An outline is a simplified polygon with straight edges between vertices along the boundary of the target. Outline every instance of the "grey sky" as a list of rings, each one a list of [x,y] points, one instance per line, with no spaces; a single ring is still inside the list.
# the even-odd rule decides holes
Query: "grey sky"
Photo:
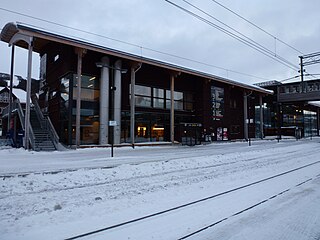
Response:
[[[146,48],[136,47],[81,33],[1,10],[0,29],[8,22],[20,21],[60,33],[87,39],[95,43],[174,63],[238,81],[249,83],[259,82],[264,80],[250,77],[188,61],[160,54],[144,49],[149,48],[169,53],[224,68],[272,80],[273,79],[280,80],[298,75],[297,71],[292,70],[256,51],[174,7],[163,0],[125,0],[121,1],[101,0],[94,1],[90,0],[75,1],[59,0],[35,0],[31,1],[21,0],[1,1],[0,7],[77,28],[135,44]],[[270,0],[266,1],[258,0],[218,0],[223,4],[299,50],[306,54],[320,51],[320,16],[318,12],[320,5],[320,0]],[[197,5],[212,15],[290,61],[298,66],[299,62],[299,53],[289,48],[262,32],[253,27],[219,6],[211,0],[188,0],[193,4]],[[16,56],[15,74],[26,76],[27,56],[26,51],[18,50]],[[9,72],[10,66],[10,50],[5,43],[1,42],[0,47],[1,59],[0,72]],[[306,68],[309,73],[320,74],[320,64]],[[33,77],[38,78],[38,56],[35,55]],[[174,2],[193,10],[181,0],[171,0]]]

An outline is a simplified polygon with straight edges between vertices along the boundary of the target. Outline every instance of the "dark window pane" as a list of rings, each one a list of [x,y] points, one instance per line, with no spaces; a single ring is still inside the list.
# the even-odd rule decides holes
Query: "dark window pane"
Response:
[[[164,98],[164,89],[154,88],[153,91],[153,96],[157,98]]]
[[[153,107],[156,108],[164,108],[164,99],[160,98],[154,98],[153,101]]]
[[[136,95],[150,96],[151,98],[151,89],[152,88],[143,86],[137,85],[135,87],[135,95]]]

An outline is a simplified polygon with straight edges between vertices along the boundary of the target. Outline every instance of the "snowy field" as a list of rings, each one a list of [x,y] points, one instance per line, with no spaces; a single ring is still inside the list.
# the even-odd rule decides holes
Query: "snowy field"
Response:
[[[250,148],[246,142],[226,143],[217,143],[193,147],[177,146],[142,147],[131,148],[127,147],[115,149],[115,158],[110,158],[110,149],[101,148],[73,150],[62,152],[27,152],[21,149],[0,148],[0,240],[27,239],[65,239],[111,226],[209,197],[209,199],[162,214],[77,239],[135,239],[139,240],[160,239],[216,239],[272,240],[276,239],[299,240],[320,240],[320,138],[296,140],[271,141],[254,141]],[[189,237],[185,237],[202,228],[206,229]],[[224,194],[218,195],[228,190],[233,190]],[[254,182],[251,186],[241,187]]]

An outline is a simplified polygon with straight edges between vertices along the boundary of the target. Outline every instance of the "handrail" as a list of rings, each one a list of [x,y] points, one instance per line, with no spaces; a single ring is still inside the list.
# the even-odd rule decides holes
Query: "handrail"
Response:
[[[39,105],[37,96],[33,94],[31,98],[34,105],[37,116],[40,120],[41,126],[47,130],[50,136],[50,137],[54,144],[56,149],[58,149],[59,141],[59,137],[49,117],[50,116],[44,116],[41,110]]]
[[[54,141],[57,143],[59,143],[59,137],[56,131],[55,130],[55,129],[52,123],[50,118],[48,117],[47,116],[48,126],[50,129],[50,134],[54,135],[53,136]]]
[[[21,125],[23,130],[25,130],[25,125],[24,127],[25,121],[25,119],[21,104],[19,100],[20,99],[17,99],[14,101],[13,110],[17,110],[19,117]]]
[[[21,125],[23,131],[25,131],[25,118],[23,110],[20,102],[19,99],[15,99],[13,103],[13,111],[17,111],[18,113]],[[29,140],[27,141],[30,141],[32,149],[34,150],[35,146],[35,139],[33,130],[30,124],[29,131]]]

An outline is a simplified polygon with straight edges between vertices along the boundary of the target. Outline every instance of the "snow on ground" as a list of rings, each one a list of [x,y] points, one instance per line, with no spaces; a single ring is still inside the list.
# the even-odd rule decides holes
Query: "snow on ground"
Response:
[[[0,239],[63,239],[170,208],[224,191],[320,160],[319,138],[309,140],[260,141],[253,142],[251,148],[244,142],[213,144],[193,147],[171,146],[124,148],[115,149],[115,158],[110,158],[110,149],[101,148],[73,150],[62,152],[28,152],[22,149],[0,149],[0,174],[2,178],[0,188]],[[319,185],[320,163],[270,181],[228,195],[170,215],[165,218],[150,219],[138,224],[133,224],[129,227],[98,234],[86,239],[176,239],[220,218],[229,217],[226,221],[203,232],[191,239],[315,239],[320,240],[320,190]],[[232,214],[288,188],[289,191],[251,210],[233,217]],[[311,178],[311,180],[300,186],[294,186]]]

